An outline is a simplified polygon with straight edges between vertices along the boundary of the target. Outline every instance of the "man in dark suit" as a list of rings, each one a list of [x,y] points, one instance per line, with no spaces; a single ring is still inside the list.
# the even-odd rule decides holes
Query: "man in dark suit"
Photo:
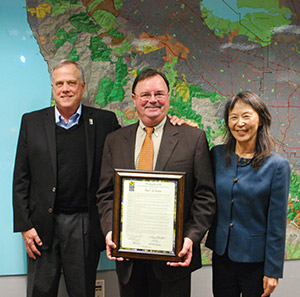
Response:
[[[151,69],[147,69],[138,75],[133,85],[132,96],[140,121],[137,123],[114,132],[107,137],[104,148],[99,189],[97,193],[98,210],[101,216],[101,225],[103,232],[106,236],[107,257],[112,260],[116,259],[118,277],[121,297],[185,297],[190,296],[190,284],[191,272],[201,267],[201,261],[200,242],[212,222],[213,215],[215,211],[215,197],[214,182],[207,141],[204,131],[184,125],[180,126],[172,126],[166,116],[169,108],[169,83],[164,74]],[[112,257],[111,250],[117,246],[112,241],[112,214],[113,202],[114,168],[125,169],[140,169],[141,150],[146,133],[144,128],[154,130],[151,137],[152,139],[154,152],[148,155],[149,159],[154,159],[150,169],[161,171],[186,172],[185,187],[184,216],[184,241],[179,256],[183,258],[182,262],[168,262],[131,259],[127,261],[122,258]]]
[[[85,85],[83,73],[79,65],[71,60],[63,60],[51,71],[52,89],[56,106],[25,114],[22,118],[14,171],[13,192],[14,218],[14,232],[22,232],[28,257],[28,277],[27,296],[33,297],[52,297],[57,295],[60,276],[63,269],[68,294],[73,297],[94,297],[96,272],[100,253],[105,247],[104,237],[101,231],[95,198],[95,194],[98,186],[104,140],[107,134],[119,127],[116,117],[112,112],[96,109],[82,105],[81,100]]]

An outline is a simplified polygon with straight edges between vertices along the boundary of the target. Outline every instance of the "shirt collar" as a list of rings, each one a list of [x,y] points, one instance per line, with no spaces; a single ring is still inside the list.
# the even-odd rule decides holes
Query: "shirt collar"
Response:
[[[82,105],[81,102],[76,112],[70,117],[68,122],[66,122],[64,118],[60,113],[58,110],[56,104],[55,107],[55,123],[59,126],[68,129],[79,123],[79,120],[81,116],[82,112]]]
[[[158,125],[154,126],[154,130],[153,133],[157,136],[158,131],[162,129],[163,129],[164,126],[166,122],[167,118],[165,117]],[[144,131],[145,126],[146,127],[142,121],[140,119],[139,123],[139,127]]]

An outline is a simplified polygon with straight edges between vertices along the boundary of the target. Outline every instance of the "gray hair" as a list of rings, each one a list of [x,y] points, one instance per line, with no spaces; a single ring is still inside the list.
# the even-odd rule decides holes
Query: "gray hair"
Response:
[[[67,65],[71,64],[75,66],[79,71],[79,77],[82,83],[83,81],[84,83],[84,73],[82,67],[76,62],[72,60],[68,59],[64,59],[62,60],[56,64],[55,65],[51,70],[50,73],[51,80],[52,82],[52,77],[53,71],[65,65]]]

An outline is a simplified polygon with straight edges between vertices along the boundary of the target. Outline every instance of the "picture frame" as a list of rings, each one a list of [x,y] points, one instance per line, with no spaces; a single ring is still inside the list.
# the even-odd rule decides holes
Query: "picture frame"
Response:
[[[112,256],[117,257],[147,259],[169,261],[182,261],[181,257],[178,256],[183,244],[183,217],[185,173],[183,172],[149,171],[115,169],[114,201],[113,214],[113,233],[112,238],[117,247],[112,250]]]

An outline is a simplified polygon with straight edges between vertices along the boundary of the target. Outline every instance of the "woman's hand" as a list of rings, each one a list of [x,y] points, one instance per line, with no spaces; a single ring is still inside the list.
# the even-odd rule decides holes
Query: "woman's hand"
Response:
[[[263,280],[263,284],[264,292],[261,296],[262,297],[266,297],[268,296],[274,291],[278,284],[278,278],[269,278],[271,277],[264,276]]]

